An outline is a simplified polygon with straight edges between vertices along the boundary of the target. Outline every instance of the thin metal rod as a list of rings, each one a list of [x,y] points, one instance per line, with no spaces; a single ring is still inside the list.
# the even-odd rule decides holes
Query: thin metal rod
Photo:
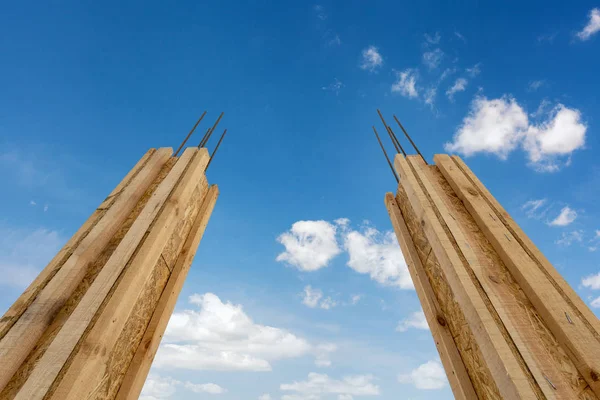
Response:
[[[391,162],[385,149],[375,128],[373,125],[373,130],[376,136],[380,146],[384,154],[390,168],[397,182],[399,183],[399,179],[395,171]]]
[[[200,123],[206,114],[208,112],[204,111],[192,129],[188,134],[175,153],[174,156],[177,157],[179,153],[186,143],[191,136],[194,132],[199,123]]]
[[[396,136],[389,125],[388,125],[383,117],[383,116],[379,109],[377,109],[377,111],[390,137],[396,148],[398,153],[400,153],[401,152],[406,158],[406,153]]]
[[[214,158],[224,137],[227,132],[227,129],[225,129],[220,138],[214,150],[213,151],[205,169],[205,171],[207,170],[210,164]]]
[[[205,146],[214,131],[219,123],[224,114],[224,112],[222,112],[211,129],[210,130],[205,136],[202,140],[198,147],[200,148]]]
[[[412,145],[416,151],[421,157],[425,162],[427,165],[427,162],[411,138],[406,131],[403,126],[395,115],[393,117],[402,130],[405,135]]]

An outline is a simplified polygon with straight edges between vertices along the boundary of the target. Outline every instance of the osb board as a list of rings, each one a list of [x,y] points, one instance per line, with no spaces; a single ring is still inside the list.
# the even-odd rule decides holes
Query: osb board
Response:
[[[435,293],[441,310],[448,325],[477,395],[481,399],[502,399],[498,389],[478,346],[470,331],[464,315],[448,284],[443,271],[428,242],[420,222],[416,217],[403,187],[399,185],[396,199],[413,240],[415,246],[430,283]]]
[[[202,238],[216,202],[219,192],[217,185],[212,185],[205,195],[193,225],[175,263],[171,275],[155,309],[149,324],[128,368],[116,398],[118,400],[138,399],[155,355],[168,322],[174,309],[175,304]]]
[[[156,149],[150,149],[138,162],[84,223],[36,278],[11,306],[0,320],[0,340],[34,300],[37,295],[55,275],[81,242],[88,234],[105,214],[112,204],[116,201],[117,197],[146,164],[150,157],[155,153]]]
[[[72,295],[54,319],[52,323],[35,345],[34,349],[29,355],[2,392],[0,392],[0,400],[13,399],[28,378],[31,372],[35,367],[66,321],[77,306],[89,288],[100,271],[131,227],[134,222],[158,186],[171,170],[177,159],[173,156],[162,168],[155,180],[148,188],[118,231],[111,239],[107,246],[96,260],[90,265],[84,278]]]
[[[566,398],[597,399],[591,389],[545,324],[523,291],[514,279],[473,218],[440,172],[436,165],[426,167],[430,181],[439,192],[452,218],[459,221],[461,228],[482,269],[472,271],[489,298],[503,325],[502,329],[509,335],[514,343],[511,347],[517,356],[524,370],[531,372],[547,398]]]

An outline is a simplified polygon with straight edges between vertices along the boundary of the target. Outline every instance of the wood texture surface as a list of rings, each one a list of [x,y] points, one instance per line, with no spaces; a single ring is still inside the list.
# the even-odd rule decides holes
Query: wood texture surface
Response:
[[[477,399],[477,396],[446,321],[446,317],[442,312],[420,259],[399,207],[393,194],[388,192],[385,197],[385,203],[397,237],[425,315],[453,392],[456,399]]]
[[[95,260],[119,228],[158,173],[173,151],[169,148],[164,148],[156,151],[150,158],[144,167],[123,190],[106,213],[103,218],[98,221],[63,265],[32,302],[0,341],[0,389],[3,389],[12,376],[23,362],[44,332],[50,325],[56,315],[73,293],[87,272],[87,266]]]
[[[6,333],[27,308],[35,298],[39,292],[43,289],[70,256],[77,247],[81,241],[104,215],[122,191],[147,162],[152,154],[157,150],[150,148],[129,172],[77,231],[27,288],[11,306],[6,312],[0,320],[0,339],[2,339]]]
[[[200,149],[192,161],[163,208],[144,241],[128,266],[112,294],[100,311],[98,318],[81,339],[74,352],[57,378],[49,392],[50,399],[114,398],[128,365],[151,317],[155,306],[165,286],[170,272],[161,255],[179,220],[185,217],[184,212],[198,189],[208,158],[207,149]]]
[[[212,185],[206,195],[183,247],[173,267],[171,275],[154,311],[152,318],[129,366],[125,377],[119,389],[116,400],[129,400],[138,399],[166,328],[168,322],[173,312],[178,297],[184,283],[216,202],[219,193],[217,185]]]

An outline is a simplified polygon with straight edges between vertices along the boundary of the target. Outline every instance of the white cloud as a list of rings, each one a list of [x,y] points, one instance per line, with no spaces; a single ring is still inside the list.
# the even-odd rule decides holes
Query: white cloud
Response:
[[[523,204],[521,208],[526,214],[528,218],[533,218],[538,219],[544,216],[545,211],[541,212],[541,208],[547,203],[547,199],[539,199],[535,200],[530,200]],[[540,210],[540,212],[537,211]]]
[[[372,72],[376,71],[379,68],[383,65],[383,59],[376,46],[370,46],[362,50],[362,61],[360,67],[361,69],[368,70]]]
[[[444,80],[448,77],[454,74],[458,71],[457,69],[453,67],[454,68],[446,68],[441,75],[438,81],[438,82],[442,82]]]
[[[468,81],[464,78],[457,78],[455,82],[451,87],[447,89],[446,94],[448,98],[452,101],[454,100],[454,95],[458,92],[465,91]]]
[[[36,206],[37,204],[34,200],[30,200],[29,204],[32,206]]]
[[[434,107],[435,98],[437,93],[437,88],[435,87],[429,87],[425,92],[423,98],[424,102],[432,108]]]
[[[276,260],[286,262],[302,271],[315,271],[328,265],[329,261],[341,252],[336,239],[336,227],[328,222],[322,221],[299,221],[293,224],[291,230],[280,235],[277,240],[287,249],[282,253],[278,255]]]
[[[538,124],[531,124],[527,114],[514,98],[506,96],[497,99],[489,100],[482,96],[477,96],[472,103],[470,111],[455,134],[452,142],[445,145],[446,151],[462,153],[467,157],[480,152],[493,153],[503,160],[520,145],[527,152],[530,166],[539,171],[550,172],[557,171],[563,165],[568,165],[571,155],[574,151],[583,147],[585,143],[586,125],[581,122],[581,113],[577,110],[567,108],[559,103],[549,114],[546,120]]]
[[[555,241],[556,244],[564,246],[569,246],[574,242],[582,242],[583,238],[583,231],[581,230],[577,230],[579,231],[563,232],[561,238]]]
[[[425,45],[431,44],[434,45],[439,44],[440,40],[441,40],[441,36],[439,32],[435,32],[435,34],[431,35],[426,33],[425,35],[424,33],[425,41]]]
[[[168,377],[162,377],[151,373],[146,380],[141,393],[140,400],[170,399],[177,391],[177,387],[181,386],[195,393],[221,394],[228,391],[215,383],[197,384],[188,381],[184,382]]]
[[[529,82],[528,89],[528,91],[532,92],[536,91],[540,88],[545,85],[545,81],[543,80],[536,80]]]
[[[241,305],[222,302],[219,297],[211,293],[202,295],[196,294],[189,297],[189,302],[198,306],[199,310],[184,310],[173,314],[166,329],[166,333],[155,360],[154,365],[158,368],[201,370],[226,370],[271,371],[271,362],[279,359],[300,357],[309,353],[313,347],[305,340],[284,329],[255,323],[243,310]]]
[[[468,116],[464,118],[463,122],[456,133],[452,143],[446,143],[445,147],[447,151],[461,153],[467,156],[480,152],[494,153],[502,159],[506,159],[509,153],[516,148],[528,126],[528,116],[513,98],[506,97],[490,100],[478,95],[473,102]]]
[[[359,295],[361,294],[357,295],[353,295],[351,298],[351,304],[354,305],[355,305],[362,299],[363,295]]]
[[[384,285],[391,286],[396,286],[402,289],[410,289],[414,288],[407,266],[394,233],[390,231],[382,233],[371,227],[364,227],[361,232],[353,230],[345,231],[344,238],[344,248],[348,252],[349,256],[348,266],[359,273],[365,274],[369,274],[372,279]]]
[[[311,308],[316,308],[317,306],[323,309],[331,309],[339,304],[330,297],[323,298],[323,292],[319,289],[314,289],[308,284],[304,289],[302,294],[303,296],[302,303],[307,306]]]
[[[311,308],[317,307],[319,302],[323,295],[322,291],[318,289],[314,289],[308,284],[304,289],[302,303],[307,306]]]
[[[600,308],[600,297],[597,297],[597,298],[593,300],[590,304],[593,308]]]
[[[375,396],[380,394],[379,387],[372,382],[374,378],[370,375],[346,376],[340,380],[332,379],[327,375],[310,372],[306,381],[294,382],[290,384],[284,384],[280,385],[280,390],[295,392],[303,396],[318,396],[326,394],[332,394],[358,396]]]
[[[41,228],[33,230],[21,229],[12,229],[8,227],[0,226],[0,286],[5,285],[20,288],[26,287],[38,274],[55,255],[61,248],[65,240],[57,231]]]
[[[599,245],[600,245],[600,230],[596,230],[595,233],[594,237],[589,241],[590,245],[588,248],[592,252],[597,250]]]
[[[440,362],[433,360],[419,366],[408,374],[399,376],[398,379],[401,383],[409,383],[414,385],[417,389],[430,390],[441,389],[447,385],[447,379],[443,367]]]
[[[396,328],[396,331],[401,332],[405,332],[411,328],[423,330],[429,330],[429,328],[425,315],[423,311],[419,311],[413,313],[407,318],[399,322]]]
[[[577,35],[580,40],[587,40],[595,34],[600,31],[600,8],[593,8],[589,13],[589,20],[587,24],[582,31],[578,32]]]
[[[461,40],[466,43],[466,39],[460,32],[456,31],[454,32],[455,36]]]
[[[587,288],[594,290],[599,290],[600,288],[600,271],[599,273],[587,277],[583,279],[582,280],[582,285]]]
[[[414,98],[418,97],[418,90],[416,84],[418,77],[418,72],[414,69],[407,69],[403,71],[395,71],[397,80],[392,84],[391,91],[395,93],[399,93],[405,97]]]
[[[480,69],[481,63],[478,63],[473,66],[474,67],[468,68],[466,69],[467,75],[468,73],[470,77],[475,77],[481,73],[481,67]]]
[[[182,385],[187,389],[195,393],[221,394],[227,392],[227,390],[220,386],[216,384],[212,383],[200,384],[195,384],[190,382],[186,382]]]
[[[431,51],[425,52],[422,57],[423,57],[423,63],[431,70],[437,68],[440,64],[444,56],[444,52],[440,49],[438,48]]]
[[[342,227],[347,227],[350,221],[348,218],[339,218],[335,220],[334,219],[334,223]]]
[[[344,87],[344,84],[336,78],[334,78],[334,82],[327,86],[322,87],[323,90],[333,92],[337,95],[335,96],[339,95],[340,90]]]
[[[585,124],[581,122],[581,114],[578,110],[567,108],[560,103],[551,112],[547,121],[543,122],[539,125],[530,125],[523,143],[524,148],[527,152],[531,163],[537,170],[552,172],[560,169],[561,164],[560,157],[567,157],[566,165],[569,163],[568,157],[576,150],[584,147],[587,128]]]
[[[315,355],[315,365],[318,367],[327,367],[331,366],[331,362],[330,358],[331,354],[337,350],[337,346],[332,343],[327,343],[316,346],[313,352]]]
[[[272,400],[272,396],[271,398],[270,394],[263,394],[259,396],[258,400]]]
[[[577,217],[577,212],[569,207],[567,205],[561,209],[561,211],[557,217],[548,224],[554,226],[566,226],[574,222]]]

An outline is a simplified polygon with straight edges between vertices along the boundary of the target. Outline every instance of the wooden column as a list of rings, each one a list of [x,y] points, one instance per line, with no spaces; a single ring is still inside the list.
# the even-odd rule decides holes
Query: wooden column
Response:
[[[138,163],[9,310],[0,321],[0,399],[115,399],[125,381],[121,398],[134,399],[138,397],[155,353],[217,199],[217,185],[209,186],[204,173],[209,158],[207,149],[187,148],[180,157],[172,157],[172,148],[150,150]]]
[[[505,399],[600,399],[600,322],[459,157],[438,154],[434,157],[435,165],[426,165],[421,157],[396,155],[395,164],[400,180],[396,196],[390,193],[385,196],[386,205],[452,389],[456,398]]]

